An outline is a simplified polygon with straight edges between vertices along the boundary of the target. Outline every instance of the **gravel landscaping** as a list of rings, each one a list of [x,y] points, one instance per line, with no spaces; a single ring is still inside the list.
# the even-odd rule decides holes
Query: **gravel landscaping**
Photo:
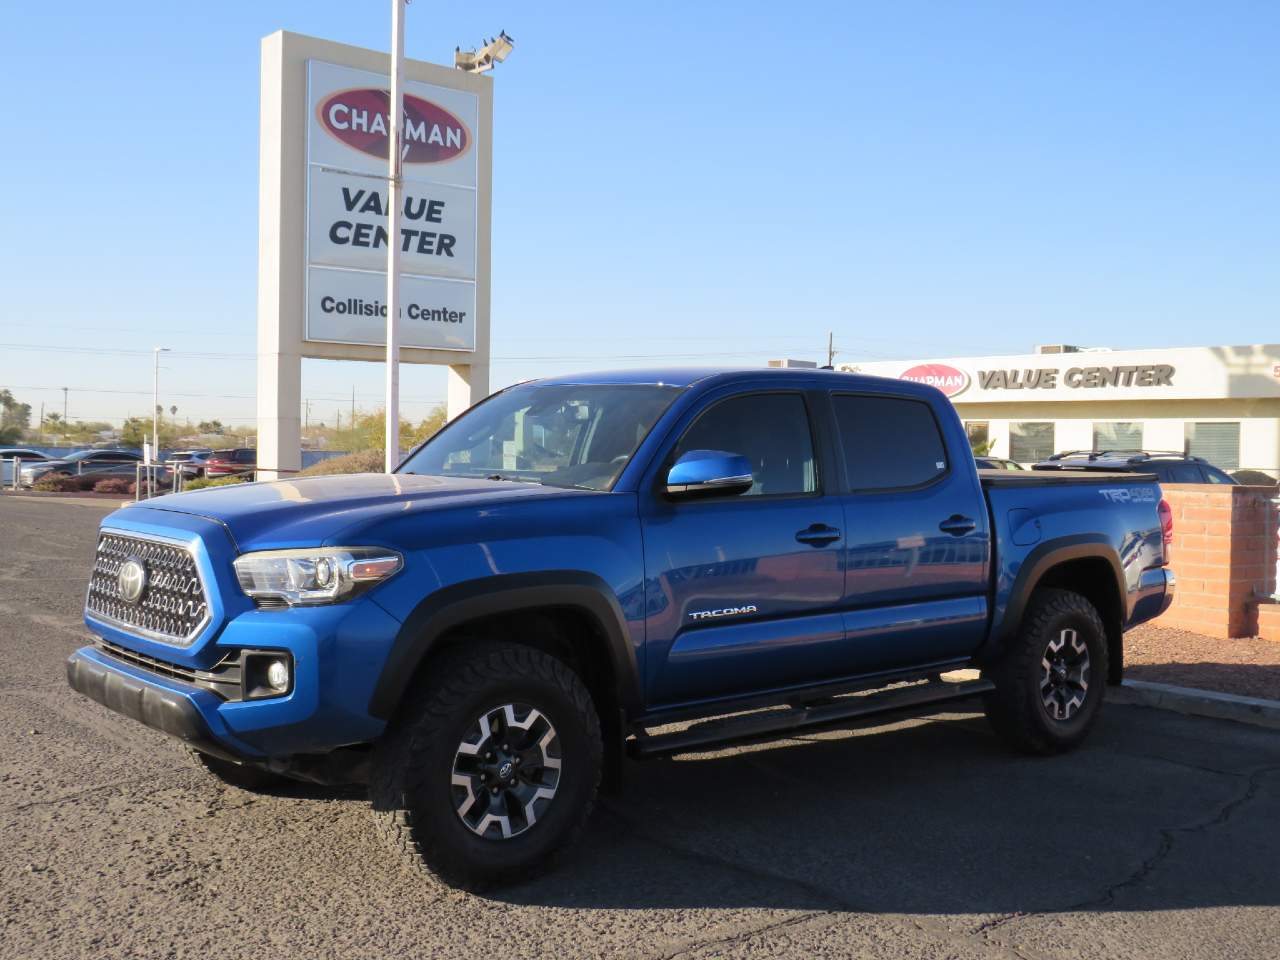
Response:
[[[1126,679],[1150,681],[1269,699],[1280,699],[1280,643],[1257,638],[1217,639],[1183,630],[1160,627],[1158,622],[1137,627],[1125,635]]]

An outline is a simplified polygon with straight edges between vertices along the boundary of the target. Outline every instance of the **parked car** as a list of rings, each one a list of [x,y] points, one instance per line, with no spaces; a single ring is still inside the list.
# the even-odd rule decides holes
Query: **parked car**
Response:
[[[256,470],[256,450],[252,448],[233,448],[213,451],[206,461],[204,466],[205,476],[212,478],[242,475],[252,473]]]
[[[1115,451],[1103,450],[1099,451],[1071,451],[1060,453],[1033,465],[1032,470],[1095,471],[1154,474],[1161,484],[1182,483],[1238,484],[1237,480],[1202,458],[1176,452],[1119,450]]]
[[[6,447],[0,449],[0,485],[9,486],[13,480],[14,458],[18,459],[23,463],[36,463],[50,459],[46,454],[28,448]]]
[[[142,455],[134,451],[115,449],[92,449],[78,451],[57,459],[50,459],[21,467],[19,485],[28,487],[43,477],[53,475],[72,476],[92,473],[95,477],[124,476],[133,479],[136,474],[136,464],[142,461]]]
[[[1027,469],[1020,464],[1011,460],[986,456],[979,456],[974,459],[978,469],[988,469],[1018,471]]]
[[[178,451],[170,453],[164,461],[172,469],[179,473],[184,479],[196,479],[203,476],[208,458],[213,455],[213,450],[205,449]]]
[[[580,833],[603,775],[618,786],[623,756],[654,757],[942,705],[980,694],[994,731],[1019,750],[1051,755],[1080,745],[1099,716],[1107,685],[1121,682],[1124,630],[1159,615],[1172,601],[1175,580],[1165,564],[1174,522],[1154,480],[1123,474],[978,472],[957,411],[938,389],[919,383],[816,370],[691,371],[666,369],[556,378],[508,387],[462,415],[410,454],[394,473],[312,477],[163,496],[104,519],[84,613],[93,640],[68,660],[69,685],[111,709],[186,741],[212,775],[248,789],[271,789],[285,779],[367,783],[376,817],[394,848],[455,884],[483,884],[526,875]],[[981,678],[946,682],[940,676],[958,667],[978,667]]]

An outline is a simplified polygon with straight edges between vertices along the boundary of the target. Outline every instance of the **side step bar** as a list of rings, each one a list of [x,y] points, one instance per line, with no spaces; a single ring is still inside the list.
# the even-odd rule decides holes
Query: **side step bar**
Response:
[[[844,721],[955,701],[986,693],[994,689],[994,684],[985,678],[960,682],[936,681],[864,695],[847,696],[831,701],[703,721],[671,733],[652,735],[642,732],[627,744],[630,755],[640,759],[705,749],[749,740],[766,739],[787,732],[830,725]]]

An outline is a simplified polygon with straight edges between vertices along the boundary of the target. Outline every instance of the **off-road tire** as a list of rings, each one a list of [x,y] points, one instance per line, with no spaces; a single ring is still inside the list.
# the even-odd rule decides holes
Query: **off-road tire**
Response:
[[[985,696],[985,714],[997,734],[1020,751],[1043,755],[1059,753],[1075,748],[1086,738],[1101,710],[1108,673],[1108,651],[1105,627],[1095,607],[1084,596],[1066,589],[1040,588],[1032,594],[1016,636],[1002,660],[983,671],[997,688]],[[1088,682],[1083,701],[1070,716],[1055,719],[1045,701],[1044,691],[1046,650],[1063,636],[1082,641],[1087,652]]]
[[[192,749],[188,749],[192,759],[205,770],[219,780],[229,786],[250,792],[272,792],[297,786],[297,781],[252,765],[239,764]]]
[[[412,686],[386,734],[375,747],[369,793],[379,830],[392,848],[418,868],[424,867],[450,885],[475,890],[525,879],[541,871],[578,839],[590,814],[600,782],[603,750],[599,720],[593,700],[580,678],[562,661],[538,650],[506,642],[466,641],[464,646],[445,652],[425,665],[422,677]],[[451,784],[460,744],[485,713],[509,703],[528,704],[543,714],[556,733],[561,762],[555,794],[539,817],[521,833],[508,837],[480,836],[462,820]]]

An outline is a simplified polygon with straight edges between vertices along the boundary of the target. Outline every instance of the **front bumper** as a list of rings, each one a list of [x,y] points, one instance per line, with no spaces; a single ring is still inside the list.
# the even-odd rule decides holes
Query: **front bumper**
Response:
[[[210,741],[237,759],[266,758],[330,752],[339,747],[375,740],[385,728],[386,720],[369,715],[368,704],[387,654],[402,625],[368,597],[345,603],[283,610],[248,610],[212,628],[214,637],[185,649],[149,642],[89,617],[86,624],[109,644],[139,654],[135,657],[114,656],[109,646],[87,646],[76,652],[68,663],[68,681],[73,688],[113,710],[214,753],[203,745]],[[228,663],[245,653],[286,655],[292,664],[292,686],[286,694],[255,698],[230,696],[215,665]]]
[[[121,665],[110,663],[92,648],[84,648],[72,654],[66,664],[67,679],[71,688],[120,714],[184,741],[195,749],[228,759],[244,760],[249,754],[215,737],[197,703],[198,687],[174,682],[163,684],[141,677]]]

